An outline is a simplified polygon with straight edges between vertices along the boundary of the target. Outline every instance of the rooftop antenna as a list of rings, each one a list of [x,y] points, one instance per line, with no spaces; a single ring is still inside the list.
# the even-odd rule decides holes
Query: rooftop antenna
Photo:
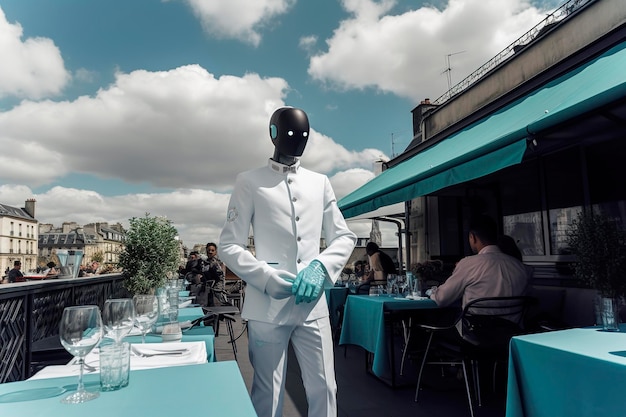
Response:
[[[461,51],[460,51],[452,53],[446,55],[446,69],[441,73],[446,73],[447,77],[448,89],[448,91],[450,91],[452,86],[451,73],[452,67],[451,69],[450,58],[451,56],[459,54],[466,52],[465,50]]]
[[[397,137],[397,134],[401,134],[400,135],[406,132],[406,130],[401,130],[403,131],[392,132],[391,135],[391,158],[395,158],[393,157],[397,156],[395,150],[395,145]]]

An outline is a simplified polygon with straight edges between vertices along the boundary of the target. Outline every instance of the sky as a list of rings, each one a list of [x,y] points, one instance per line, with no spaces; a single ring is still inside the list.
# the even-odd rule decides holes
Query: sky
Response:
[[[302,108],[309,116],[312,131],[301,162],[304,167],[328,175],[338,200],[373,178],[375,161],[386,160],[402,152],[412,140],[412,111],[424,98],[436,99],[546,17],[564,1],[555,0],[376,0],[0,0],[0,203],[22,208],[26,199],[36,198],[36,217],[40,223],[120,223],[128,228],[128,219],[145,215],[166,216],[177,229],[186,247],[218,240],[237,173],[265,165],[274,152],[267,123],[274,110],[285,105]],[[360,237],[370,237],[370,221],[349,221],[348,226]],[[396,246],[395,225],[381,224],[384,246]]]

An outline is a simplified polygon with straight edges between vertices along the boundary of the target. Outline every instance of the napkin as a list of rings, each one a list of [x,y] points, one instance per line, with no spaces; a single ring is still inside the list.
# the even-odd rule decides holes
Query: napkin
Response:
[[[180,303],[179,302],[178,308],[181,309],[179,308],[184,308],[190,305],[192,300],[188,300],[184,301]]]
[[[407,294],[406,299],[415,300],[425,300],[429,299],[429,297],[419,296],[408,295]]]
[[[160,343],[132,344],[131,349],[130,366],[131,370],[135,370],[207,363],[207,357],[206,344],[202,341],[195,341],[191,342],[178,342]],[[67,376],[78,376],[79,372],[79,367],[76,363],[76,359],[72,359],[67,365],[55,365],[46,367],[28,379],[39,379],[60,377]],[[85,368],[85,374],[98,372],[99,364],[98,349],[95,349],[85,357],[85,363],[90,366],[96,368],[96,371],[90,371]],[[184,353],[180,354],[151,356],[152,357],[140,357],[133,353],[133,351],[148,354],[163,353],[175,351],[181,349],[187,349]]]

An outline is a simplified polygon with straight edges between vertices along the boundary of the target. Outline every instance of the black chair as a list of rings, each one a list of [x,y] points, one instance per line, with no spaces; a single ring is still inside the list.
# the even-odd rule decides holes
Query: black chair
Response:
[[[219,336],[219,329],[220,321],[224,321],[226,325],[228,334],[230,339],[229,342],[231,344],[235,360],[238,362],[236,340],[239,338],[234,336],[233,323],[236,321],[235,314],[239,313],[239,308],[234,306],[215,306],[211,307],[202,307],[206,315],[212,315],[213,321],[210,325],[213,327],[216,338]]]
[[[514,296],[510,297],[487,297],[473,300],[468,303],[457,316],[445,323],[419,323],[415,326],[428,334],[428,339],[419,371],[415,396],[417,402],[423,371],[426,364],[447,365],[461,365],[465,382],[471,417],[475,416],[468,374],[469,367],[475,394],[479,405],[481,407],[480,383],[478,368],[478,361],[494,361],[493,373],[494,385],[497,362],[508,361],[508,352],[510,340],[513,336],[526,333],[523,327],[525,315],[531,305],[535,303],[535,298],[528,296]],[[428,355],[437,355],[436,360],[429,360]],[[462,327],[463,337],[458,334],[458,326]]]

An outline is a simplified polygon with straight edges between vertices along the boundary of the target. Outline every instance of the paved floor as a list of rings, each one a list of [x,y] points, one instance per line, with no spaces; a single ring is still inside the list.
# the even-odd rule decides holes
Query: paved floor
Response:
[[[392,417],[415,416],[425,417],[446,416],[470,416],[464,385],[454,370],[448,369],[446,376],[442,378],[437,367],[428,367],[428,372],[423,379],[429,383],[420,393],[420,403],[414,402],[416,374],[415,366],[409,362],[405,381],[407,385],[400,388],[393,389],[365,371],[365,350],[356,346],[335,346],[335,364],[338,389],[338,417]],[[295,358],[290,354],[288,366],[284,412],[283,417],[307,417],[306,400]],[[502,380],[495,394],[491,391],[491,386],[483,387],[483,407],[475,407],[475,417],[504,417],[504,380]],[[239,367],[246,384],[250,390],[253,373],[247,354],[247,335],[242,329],[241,317],[237,316],[234,328],[236,336],[240,335],[237,343]],[[233,360],[234,357],[225,326],[221,326],[219,335],[215,341],[216,356],[218,361]]]

